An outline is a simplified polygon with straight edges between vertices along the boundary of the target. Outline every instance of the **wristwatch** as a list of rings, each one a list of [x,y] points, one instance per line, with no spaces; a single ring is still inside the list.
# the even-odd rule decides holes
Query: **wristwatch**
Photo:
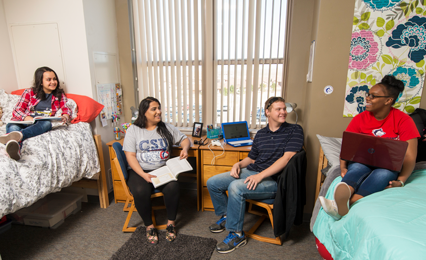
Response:
[[[405,186],[404,182],[398,179],[399,180],[395,180],[400,182],[402,186],[400,187],[404,187]]]

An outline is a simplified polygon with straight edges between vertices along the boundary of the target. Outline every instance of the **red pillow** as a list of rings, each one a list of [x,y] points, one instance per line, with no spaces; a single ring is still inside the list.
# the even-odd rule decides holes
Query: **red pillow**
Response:
[[[101,104],[89,97],[81,95],[73,94],[66,94],[67,98],[74,100],[76,102],[78,110],[77,115],[77,117],[72,120],[71,123],[86,122],[90,122],[92,121],[97,117],[104,107],[105,106]]]
[[[67,98],[74,100],[76,103],[78,108],[77,117],[72,120],[71,123],[77,123],[81,121],[84,122],[91,122],[97,117],[104,107],[105,106],[101,104],[89,97],[81,95],[73,94],[66,94]],[[26,90],[24,89],[21,89],[11,92],[11,94],[18,95],[22,95],[22,93]]]
[[[26,90],[24,89],[21,89],[13,91],[12,90],[11,94],[16,95],[22,95],[22,93]]]

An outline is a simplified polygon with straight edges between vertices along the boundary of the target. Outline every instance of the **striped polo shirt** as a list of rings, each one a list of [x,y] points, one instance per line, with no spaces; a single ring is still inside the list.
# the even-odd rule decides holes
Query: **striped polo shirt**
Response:
[[[247,166],[247,169],[253,171],[260,172],[268,168],[276,161],[283,156],[285,152],[297,152],[302,149],[304,141],[304,136],[302,127],[297,124],[291,124],[284,122],[279,129],[273,132],[269,129],[269,124],[264,128],[258,131],[253,141],[252,149],[249,153],[248,157],[255,161],[254,163]],[[275,175],[273,177],[275,180]]]

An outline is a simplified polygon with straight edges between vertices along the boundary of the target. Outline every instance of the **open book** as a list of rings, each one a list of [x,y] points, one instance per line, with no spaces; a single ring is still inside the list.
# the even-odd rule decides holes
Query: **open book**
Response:
[[[28,125],[33,124],[37,121],[49,120],[52,121],[60,121],[63,119],[60,117],[51,117],[35,116],[32,121],[10,121],[7,123],[19,124],[23,124]]]
[[[167,160],[166,165],[160,168],[153,171],[149,172],[149,174],[157,176],[157,177],[151,179],[153,184],[155,188],[159,186],[163,185],[171,181],[177,180],[177,177],[180,173],[189,171],[193,170],[192,166],[190,164],[186,159],[182,159],[182,160],[178,157],[177,157]]]

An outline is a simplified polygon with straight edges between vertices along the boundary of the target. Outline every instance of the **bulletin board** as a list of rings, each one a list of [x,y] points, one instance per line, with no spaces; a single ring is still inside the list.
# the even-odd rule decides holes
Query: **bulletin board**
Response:
[[[116,115],[120,116],[122,112],[121,107],[122,107],[121,100],[122,91],[120,85],[121,84],[111,83],[107,83],[103,84],[97,84],[96,86],[97,88],[98,102],[104,105],[103,113],[104,112],[105,112],[107,119],[111,119],[113,114]]]

